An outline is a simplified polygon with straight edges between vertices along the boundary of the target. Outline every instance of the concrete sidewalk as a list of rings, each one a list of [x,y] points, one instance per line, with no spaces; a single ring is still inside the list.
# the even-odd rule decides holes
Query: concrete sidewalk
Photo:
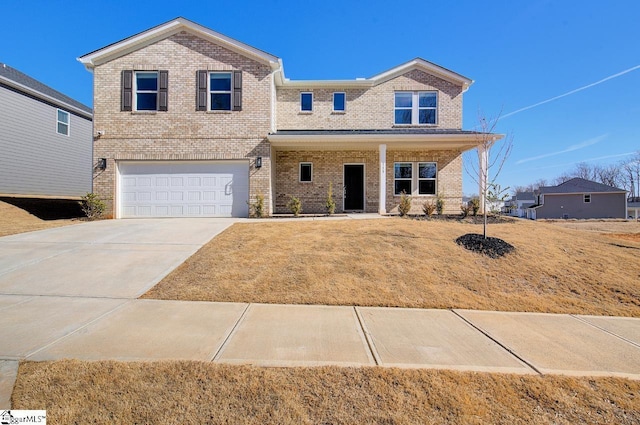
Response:
[[[19,360],[43,361],[70,358],[89,360],[147,361],[180,359],[267,366],[315,366],[322,365],[449,369],[471,371],[528,374],[565,374],[579,376],[614,376],[640,379],[640,319],[553,314],[513,313],[462,310],[431,310],[366,307],[300,305],[281,305],[37,296],[3,296],[0,301],[0,408],[9,407],[1,401],[8,399]]]

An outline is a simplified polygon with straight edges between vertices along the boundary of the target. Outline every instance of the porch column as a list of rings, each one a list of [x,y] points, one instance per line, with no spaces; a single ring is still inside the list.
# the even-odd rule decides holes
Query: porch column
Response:
[[[379,147],[379,214],[384,215],[386,214],[386,148],[386,144],[380,144]]]
[[[480,211],[482,213],[484,213],[485,205],[485,185],[488,184],[488,152],[485,145],[480,145],[477,147],[478,153],[478,157],[479,161],[478,172],[479,193]]]

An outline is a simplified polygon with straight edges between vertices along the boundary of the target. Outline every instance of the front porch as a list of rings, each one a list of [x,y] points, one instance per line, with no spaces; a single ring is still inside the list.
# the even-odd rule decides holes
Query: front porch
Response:
[[[301,200],[304,213],[322,214],[326,212],[326,202],[330,184],[336,206],[335,213],[358,212],[385,214],[397,212],[403,189],[412,197],[412,213],[421,213],[423,202],[434,202],[439,194],[445,201],[445,213],[454,214],[459,213],[462,200],[462,152],[476,147],[478,133],[455,130],[448,131],[421,129],[392,130],[314,131],[281,131],[267,136],[272,146],[273,171],[272,175],[273,213],[284,214],[289,212],[287,204],[292,196]]]

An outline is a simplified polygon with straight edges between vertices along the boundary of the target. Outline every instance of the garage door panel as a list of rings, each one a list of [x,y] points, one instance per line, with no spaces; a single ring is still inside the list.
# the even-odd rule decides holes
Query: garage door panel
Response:
[[[244,217],[248,216],[248,196],[249,190],[248,163],[244,161],[174,162],[119,162],[121,215],[123,217],[196,217],[235,216]]]

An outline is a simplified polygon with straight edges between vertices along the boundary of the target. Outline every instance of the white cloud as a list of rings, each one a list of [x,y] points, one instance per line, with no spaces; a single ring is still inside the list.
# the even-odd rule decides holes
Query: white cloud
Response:
[[[536,160],[550,157],[555,156],[585,148],[586,147],[591,146],[607,138],[609,134],[604,134],[591,139],[590,139],[574,145],[572,145],[565,149],[558,151],[537,156],[527,158],[519,160],[515,164],[517,165],[528,162]]]

